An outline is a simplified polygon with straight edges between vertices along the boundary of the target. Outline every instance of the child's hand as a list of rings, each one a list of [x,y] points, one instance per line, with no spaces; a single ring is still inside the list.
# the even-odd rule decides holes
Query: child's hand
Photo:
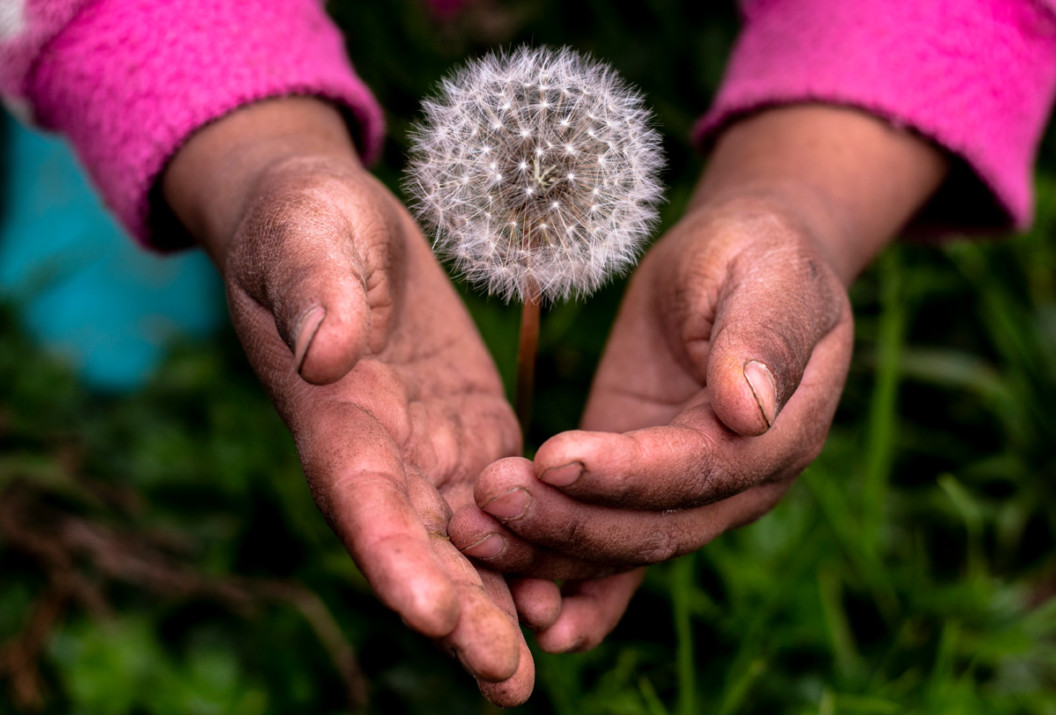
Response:
[[[357,161],[337,112],[312,99],[266,102],[238,112],[199,133],[176,158],[165,177],[164,193],[182,220],[202,242],[224,274],[233,322],[250,361],[294,436],[314,500],[381,599],[415,629],[440,641],[477,679],[486,697],[506,706],[522,703],[531,692],[534,670],[504,578],[490,570],[474,567],[446,538],[451,510],[472,502],[472,480],[490,461],[519,452],[520,434],[494,366],[459,299],[409,214]]]
[[[484,512],[471,508],[458,513],[451,529],[456,545],[477,544],[465,552],[503,571],[561,580],[603,576],[691,552],[725,531],[752,520],[769,510],[821,449],[844,382],[852,344],[852,319],[845,291],[811,237],[772,212],[742,204],[695,209],[649,253],[634,276],[595,379],[581,431],[561,433],[542,444],[533,463],[516,457],[492,464],[478,480],[476,498]],[[595,644],[566,641],[579,635],[549,631],[544,621],[539,643],[561,650]],[[577,610],[592,623],[603,614],[597,602],[567,597],[563,608]],[[509,504],[516,495],[523,497],[524,514]],[[589,631],[605,633],[613,623]]]
[[[844,287],[937,186],[945,166],[936,150],[869,117],[845,110],[808,107],[772,111],[736,126],[720,142],[690,212],[644,259],[632,280],[595,380],[580,430],[556,435],[541,446],[533,462],[507,458],[488,467],[476,484],[476,508],[462,509],[449,526],[454,543],[481,562],[506,572],[566,580],[559,616],[544,619],[518,597],[522,618],[540,628],[539,643],[550,651],[595,645],[619,619],[640,575],[607,576],[695,550],[715,537],[768,512],[821,449],[842,389],[852,348],[852,319]]]

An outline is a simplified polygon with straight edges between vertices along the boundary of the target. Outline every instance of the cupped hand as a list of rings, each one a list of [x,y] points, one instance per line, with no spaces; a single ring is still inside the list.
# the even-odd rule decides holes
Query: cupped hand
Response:
[[[453,510],[473,502],[473,479],[489,462],[519,452],[520,434],[494,366],[462,304],[409,214],[357,161],[334,110],[312,100],[285,100],[230,117],[238,123],[217,128],[228,136],[206,131],[185,162],[178,156],[167,176],[166,194],[177,210],[188,205],[185,186],[203,176],[193,163],[234,150],[223,139],[249,135],[263,122],[264,132],[279,132],[279,156],[266,154],[267,141],[257,140],[247,148],[268,160],[246,159],[250,178],[228,200],[200,194],[199,210],[208,212],[210,200],[220,206],[216,214],[182,214],[215,259],[224,276],[233,323],[251,363],[293,435],[315,502],[381,599],[411,627],[435,639],[461,660],[489,699],[506,706],[522,703],[531,692],[534,676],[532,660],[518,626],[511,595],[504,579],[494,571],[472,565],[447,539],[447,523]],[[336,146],[314,147],[319,134]],[[243,153],[224,163],[237,166]]]
[[[706,204],[691,211],[644,259],[630,284],[594,382],[580,430],[559,434],[542,444],[533,462],[513,457],[491,465],[476,483],[476,504],[459,512],[451,526],[452,539],[479,562],[510,573],[574,581],[564,586],[565,601],[558,619],[540,623],[539,643],[556,651],[589,647],[614,625],[641,576],[620,573],[693,551],[725,531],[753,520],[770,509],[822,448],[844,382],[852,346],[852,318],[844,288],[810,234],[783,217],[750,201],[718,206]]]
[[[476,506],[459,510],[449,527],[453,542],[478,561],[505,572],[565,580],[558,616],[538,621],[540,645],[551,651],[593,646],[616,624],[641,576],[634,568],[691,552],[729,529],[754,520],[772,508],[823,446],[845,379],[853,341],[852,318],[845,287],[935,189],[947,171],[942,154],[916,137],[852,110],[806,106],[770,110],[734,126],[720,140],[691,208],[678,225],[649,252],[633,277],[597,373],[582,423],[583,429],[554,436],[540,447],[534,461],[507,459],[491,465],[476,483]],[[523,617],[532,608],[517,601]]]

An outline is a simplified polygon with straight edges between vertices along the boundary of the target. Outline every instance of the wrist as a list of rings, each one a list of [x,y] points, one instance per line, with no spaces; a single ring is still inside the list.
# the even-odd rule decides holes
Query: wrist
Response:
[[[231,240],[245,211],[269,176],[318,164],[363,171],[343,118],[336,109],[324,101],[306,97],[292,97],[262,101],[242,108],[198,130],[172,158],[161,178],[162,195],[178,219],[218,266],[222,266]]]
[[[877,118],[852,109],[815,105],[799,105],[768,110],[733,125],[719,138],[694,197],[692,210],[724,206],[725,210],[744,211],[778,219],[815,244],[846,286],[917,212],[943,181],[948,165],[943,153],[917,136],[896,129]]]

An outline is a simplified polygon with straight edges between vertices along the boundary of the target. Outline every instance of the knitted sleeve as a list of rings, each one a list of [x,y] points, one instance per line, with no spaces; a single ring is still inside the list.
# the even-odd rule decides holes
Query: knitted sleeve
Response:
[[[378,153],[384,126],[381,109],[347,62],[342,37],[316,0],[183,0],[174,3],[155,0],[4,0],[0,14],[0,88],[7,103],[42,127],[62,133],[69,140],[106,201],[126,228],[141,241],[158,249],[177,248],[151,229],[150,192],[165,164],[196,129],[246,103],[277,96],[310,95],[322,97],[345,109],[359,148],[368,161]]]
[[[746,23],[736,45],[714,105],[697,126],[697,137],[704,145],[738,117],[780,104],[818,102],[859,108],[915,132],[944,148],[955,158],[955,169],[930,208],[932,218],[948,228],[1026,227],[1033,217],[1032,165],[1056,89],[1056,11],[1051,0],[751,0],[743,6]]]

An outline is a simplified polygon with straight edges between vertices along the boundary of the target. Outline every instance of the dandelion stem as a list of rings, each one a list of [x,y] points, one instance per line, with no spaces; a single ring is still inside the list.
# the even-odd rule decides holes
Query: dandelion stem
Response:
[[[523,433],[527,435],[531,417],[535,367],[540,325],[540,299],[538,291],[531,291],[523,304],[517,367],[516,402],[516,412]]]

